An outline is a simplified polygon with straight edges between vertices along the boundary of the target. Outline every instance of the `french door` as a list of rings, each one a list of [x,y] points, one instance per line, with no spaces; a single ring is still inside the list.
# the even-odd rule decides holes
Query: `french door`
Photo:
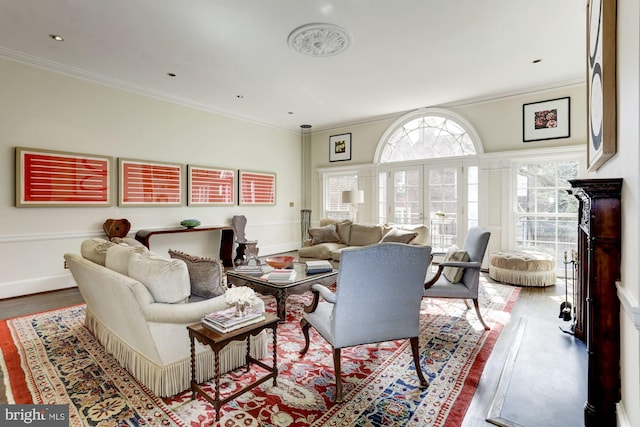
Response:
[[[379,178],[380,214],[382,222],[393,222],[399,224],[412,224],[425,223],[429,228],[430,240],[434,251],[444,251],[453,244],[460,245],[468,226],[477,224],[477,166],[468,168],[458,164],[444,164],[440,162],[436,165],[418,165],[392,168],[387,172],[381,173]]]

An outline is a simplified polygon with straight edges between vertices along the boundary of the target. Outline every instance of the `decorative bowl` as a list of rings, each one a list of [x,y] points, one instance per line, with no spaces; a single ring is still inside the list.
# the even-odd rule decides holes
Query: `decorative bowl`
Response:
[[[199,220],[195,219],[185,219],[180,222],[180,226],[181,225],[187,228],[193,228],[198,226],[202,223]]]
[[[267,258],[266,261],[267,264],[276,269],[283,269],[287,268],[291,266],[295,259],[293,256],[273,256]]]

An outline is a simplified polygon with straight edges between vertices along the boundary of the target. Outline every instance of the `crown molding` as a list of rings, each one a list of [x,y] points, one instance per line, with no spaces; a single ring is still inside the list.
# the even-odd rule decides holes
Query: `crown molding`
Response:
[[[215,114],[258,125],[293,133],[298,133],[291,129],[278,127],[271,124],[222,110],[215,109],[208,105],[197,102],[191,99],[177,96],[171,93],[157,90],[101,74],[69,66],[63,64],[2,47],[0,47],[0,58],[32,66],[49,71],[56,72],[65,75],[112,88],[125,91],[144,96],[149,97],[202,111]]]

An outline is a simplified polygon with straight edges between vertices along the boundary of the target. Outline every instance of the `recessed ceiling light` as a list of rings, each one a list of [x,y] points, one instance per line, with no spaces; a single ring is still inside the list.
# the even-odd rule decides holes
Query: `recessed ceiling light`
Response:
[[[176,77],[176,74],[174,73],[169,72],[165,74],[167,74],[167,76],[172,77]]]
[[[534,63],[534,64],[542,62],[542,59],[536,59],[531,62]]]
[[[64,41],[64,38],[62,36],[55,34],[50,34],[49,37],[56,41]]]
[[[336,25],[323,23],[314,23],[301,26],[292,31],[288,37],[288,42],[291,47],[297,51],[303,54],[316,57],[323,57],[336,55],[343,52],[349,48],[351,44],[351,38],[346,30]]]
[[[236,98],[238,99],[242,99],[245,97],[242,95],[236,95]]]

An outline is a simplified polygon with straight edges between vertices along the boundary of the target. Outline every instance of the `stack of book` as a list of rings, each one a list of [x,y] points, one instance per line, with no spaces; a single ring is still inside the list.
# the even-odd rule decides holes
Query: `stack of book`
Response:
[[[252,308],[246,308],[244,316],[241,317],[237,315],[235,306],[227,309],[211,313],[204,316],[201,323],[206,327],[220,333],[226,333],[258,322],[265,319],[264,313]]]
[[[286,283],[295,281],[296,275],[296,271],[288,269],[275,269],[268,273],[267,278],[268,282]]]
[[[242,265],[235,267],[235,271],[239,273],[248,275],[253,276],[261,276],[263,273],[262,266],[260,265]]]
[[[315,274],[334,271],[330,262],[325,260],[318,260],[316,261],[306,261],[306,270],[307,274]]]

